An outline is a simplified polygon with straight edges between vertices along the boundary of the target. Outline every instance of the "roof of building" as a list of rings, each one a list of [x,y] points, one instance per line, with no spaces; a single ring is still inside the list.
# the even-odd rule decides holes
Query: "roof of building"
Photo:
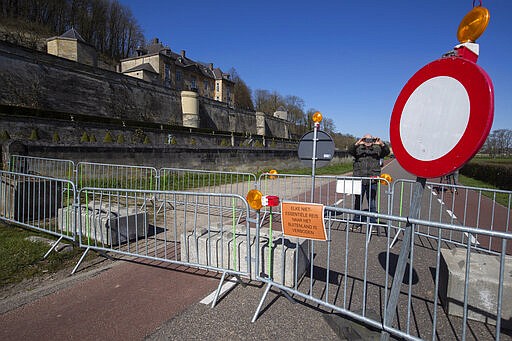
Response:
[[[76,30],[73,27],[58,37],[62,38],[75,39],[81,42],[86,43],[86,42]]]
[[[220,68],[216,68],[213,70],[214,76],[214,78],[217,80],[224,80],[229,82],[234,83],[230,78],[230,75],[226,73],[223,73],[221,69]]]
[[[164,50],[170,50],[170,48],[166,46],[165,46],[160,42],[158,38],[155,38],[151,40],[150,44],[146,46],[146,53],[149,54],[159,53]]]
[[[213,68],[213,64],[208,64],[195,61],[187,57],[185,51],[183,50],[179,53],[175,53],[168,47],[163,45],[158,38],[154,38],[145,48],[140,48],[137,50],[143,53],[140,55],[124,59],[125,60],[132,60],[140,57],[159,54],[164,55],[174,60],[175,65],[184,68],[195,69],[207,77],[217,80],[222,80],[234,83],[230,78],[230,75],[222,72],[221,68]],[[138,71],[133,68],[124,72]]]
[[[151,72],[157,74],[157,73],[153,67],[148,63],[143,63],[145,64],[141,64],[129,69],[124,71],[123,73],[126,73],[138,71],[144,71]]]

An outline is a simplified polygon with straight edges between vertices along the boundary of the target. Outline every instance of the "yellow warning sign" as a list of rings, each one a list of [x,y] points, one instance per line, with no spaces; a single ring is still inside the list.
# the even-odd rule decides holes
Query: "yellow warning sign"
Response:
[[[283,234],[287,236],[318,240],[326,240],[326,234],[324,220],[324,205],[312,203],[305,203],[289,202],[283,201],[281,209],[282,215]]]

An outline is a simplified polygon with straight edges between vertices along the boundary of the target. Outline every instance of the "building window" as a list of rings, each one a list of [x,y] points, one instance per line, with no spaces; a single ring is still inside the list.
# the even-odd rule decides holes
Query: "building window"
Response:
[[[177,70],[176,73],[176,80],[177,82],[181,82],[182,80],[182,72],[179,70]]]
[[[196,79],[195,77],[191,77],[191,89],[197,89]]]
[[[165,64],[164,69],[164,82],[165,86],[170,86],[170,78],[171,72],[169,64]]]
[[[216,82],[216,90],[217,92],[220,91],[220,87],[219,86],[220,82]]]

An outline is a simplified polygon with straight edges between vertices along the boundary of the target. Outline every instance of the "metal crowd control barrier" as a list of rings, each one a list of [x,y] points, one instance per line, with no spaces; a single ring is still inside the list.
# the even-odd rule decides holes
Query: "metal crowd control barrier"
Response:
[[[292,201],[311,202],[312,199],[316,203],[320,203],[329,206],[344,208],[354,208],[358,203],[360,209],[367,211],[370,209],[370,201],[368,198],[372,192],[375,199],[373,205],[376,213],[390,214],[391,194],[392,188],[387,180],[382,178],[370,177],[326,176],[315,176],[315,190],[312,198],[312,176],[308,175],[278,174],[265,173],[260,175],[259,182],[259,188],[263,195],[275,195],[279,197],[281,201],[286,200]],[[358,219],[364,223],[372,223],[370,228],[385,227],[385,222],[381,221],[377,217],[375,223],[373,216],[368,218],[368,222],[363,219]],[[340,214],[332,217],[333,219],[355,223],[353,218],[359,214],[355,213],[352,215]],[[265,223],[269,213],[267,208],[264,208],[262,222]],[[275,207],[272,213],[279,218],[280,212],[280,207]],[[360,193],[365,187],[368,193]]]
[[[26,156],[12,155],[9,161],[9,165],[8,170],[12,172],[45,176],[74,181],[75,163],[72,161],[68,160]]]
[[[236,194],[245,196],[248,191],[256,187],[256,176],[251,173],[227,172],[218,171],[198,170],[174,168],[162,168],[159,170],[160,178],[160,190],[187,191],[199,191],[207,193],[223,193]]]
[[[254,246],[254,239],[249,228],[249,207],[245,199],[239,195],[190,192],[95,188],[87,187],[79,191],[79,203],[76,213],[77,227],[80,246],[85,248],[85,252],[74,269],[74,273],[89,250],[93,250],[149,259],[214,271],[222,273],[215,303],[226,275],[251,277],[251,245]],[[149,198],[158,196],[167,204],[160,207],[156,205],[148,205]],[[240,222],[236,213],[240,210],[244,210],[244,217]]]
[[[63,238],[75,241],[75,231],[72,224],[73,216],[62,211],[62,208],[67,205],[72,205],[75,201],[75,186],[71,181],[41,176],[18,173],[12,172],[0,171],[0,219],[19,225],[57,236],[58,240],[54,243],[44,257],[47,257]]]
[[[256,175],[249,173],[229,172],[172,168],[161,168],[159,171],[159,190],[184,191],[192,191],[206,193],[233,194],[239,195],[245,197],[250,190],[256,187]],[[215,207],[220,207],[224,204],[217,199],[203,197],[197,202],[198,210],[206,210]],[[244,214],[244,207],[236,207],[237,221],[238,223]],[[163,200],[159,200],[159,205],[165,204]],[[207,200],[210,202],[203,202]]]
[[[422,200],[423,204],[420,218],[424,220],[459,226],[472,226],[477,229],[498,232],[511,233],[512,191],[470,187],[464,186],[427,182]],[[478,233],[468,234],[467,232],[457,233],[451,230],[445,230],[441,238],[446,241],[461,246],[467,245],[468,239],[473,248],[488,252],[498,252],[501,246],[499,241],[493,240],[492,236]],[[394,183],[392,211],[394,215],[403,216],[408,213],[414,180],[399,180]],[[431,237],[437,238],[438,229],[431,229],[427,226],[419,228],[419,233]],[[508,246],[507,254],[512,255],[512,245]],[[398,232],[403,231],[403,224],[398,224]],[[400,233],[396,234],[394,242],[400,237]]]
[[[265,290],[253,318],[253,323],[258,317],[271,287],[279,289],[290,300],[308,300],[328,313],[337,313],[365,324],[384,333],[410,340],[428,339],[432,340],[499,339],[503,334],[502,326],[512,329],[512,282],[508,273],[512,270],[512,259],[506,255],[507,243],[512,244],[512,234],[414,219],[352,210],[346,208],[326,207],[326,241],[311,241],[311,249],[305,255],[298,253],[305,241],[280,235],[272,242],[278,247],[289,245],[293,255],[279,251],[274,253],[273,273],[265,270],[257,279],[266,283]],[[398,253],[391,248],[392,236],[374,236],[370,244],[365,244],[366,234],[371,233],[368,228],[362,233],[352,231],[350,222],[331,219],[337,214],[358,214],[377,217],[387,222],[388,228],[402,224],[411,224],[413,233],[410,242],[409,266],[402,281],[397,282],[400,287],[396,311],[387,311],[386,306],[390,298],[391,280],[395,275]],[[476,232],[495,240],[500,249],[498,255],[483,253],[473,248],[470,241],[461,248],[440,238],[445,233],[462,233],[475,234]],[[283,267],[295,269],[290,281],[286,282],[279,273]],[[429,237],[422,234],[417,226],[425,226],[438,232]],[[486,263],[494,265],[493,271],[481,267]],[[482,286],[482,276],[489,282]],[[264,261],[267,256],[262,254],[259,261]]]
[[[89,187],[106,188],[120,188],[129,189],[152,190],[158,189],[158,171],[153,167],[137,166],[114,164],[110,164],[87,162],[79,162],[77,165],[77,175],[76,180],[77,188]]]

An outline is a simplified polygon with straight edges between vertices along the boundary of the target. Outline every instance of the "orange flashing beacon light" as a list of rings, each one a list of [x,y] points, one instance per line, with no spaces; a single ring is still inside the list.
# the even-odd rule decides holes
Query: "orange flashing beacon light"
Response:
[[[461,44],[475,42],[483,33],[486,29],[490,19],[490,14],[487,8],[481,6],[481,0],[480,5],[473,7],[473,9],[465,15],[460,24],[458,28],[457,34],[457,38]]]

